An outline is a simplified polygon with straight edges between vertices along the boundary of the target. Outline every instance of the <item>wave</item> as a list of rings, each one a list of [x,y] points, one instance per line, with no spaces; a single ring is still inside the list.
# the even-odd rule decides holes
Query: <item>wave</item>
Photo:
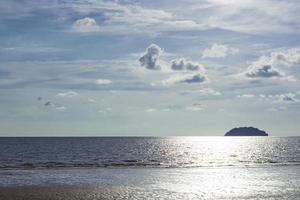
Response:
[[[23,170],[30,169],[53,169],[76,168],[135,168],[133,167],[139,168],[143,167],[148,168],[187,168],[216,167],[256,167],[279,166],[291,166],[300,165],[300,161],[279,162],[270,160],[268,161],[259,161],[253,162],[245,161],[240,161],[236,163],[177,163],[161,163],[154,160],[150,161],[132,160],[125,160],[117,162],[96,163],[88,162],[69,163],[57,162],[41,162],[37,163],[27,162],[17,164],[5,165],[0,165],[0,169],[4,170],[9,169],[19,169]]]

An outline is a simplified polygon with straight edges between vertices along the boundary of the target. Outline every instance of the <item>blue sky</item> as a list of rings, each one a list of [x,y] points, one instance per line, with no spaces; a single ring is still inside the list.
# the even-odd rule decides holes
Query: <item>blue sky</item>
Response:
[[[238,126],[255,126],[277,136],[300,135],[299,113],[300,107],[300,4],[295,1],[284,0],[176,0],[149,1],[127,0],[122,1],[96,0],[49,0],[34,1],[16,0],[5,0],[0,2],[0,136],[77,136],[150,135],[157,136],[180,135],[222,135],[231,128]]]

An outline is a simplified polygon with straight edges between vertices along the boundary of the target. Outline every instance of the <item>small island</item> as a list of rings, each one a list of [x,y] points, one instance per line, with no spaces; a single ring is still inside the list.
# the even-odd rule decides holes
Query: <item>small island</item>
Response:
[[[268,134],[264,131],[257,128],[251,127],[241,127],[237,128],[234,128],[229,131],[224,135],[226,136],[268,136]]]

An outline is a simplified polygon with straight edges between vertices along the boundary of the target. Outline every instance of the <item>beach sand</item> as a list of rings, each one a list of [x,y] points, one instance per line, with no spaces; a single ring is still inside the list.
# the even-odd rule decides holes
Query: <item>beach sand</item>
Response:
[[[175,169],[141,168],[81,169],[21,170],[0,170],[0,200],[103,200],[124,200],[128,199],[133,200],[146,199],[151,200],[158,199],[171,200],[180,199],[184,200],[193,199],[222,199],[226,200],[233,199],[256,199],[281,200],[300,199],[300,186],[299,166],[275,166],[273,167],[232,167],[202,168],[173,168]]]
[[[47,187],[31,186],[22,186],[18,187],[0,187],[0,199],[3,200],[81,200],[108,199],[130,199],[130,193],[126,192],[119,188],[102,188],[90,187],[68,186],[51,186]]]
[[[15,187],[0,187],[0,200],[120,200],[128,200],[151,199],[164,199],[168,200],[181,199],[201,199],[204,197],[201,195],[196,195],[194,194],[191,196],[185,193],[175,193],[168,191],[161,191],[163,190],[155,191],[147,190],[137,187],[112,186],[108,187],[70,186],[19,186]]]
[[[105,187],[71,186],[17,186],[15,187],[0,187],[0,199],[3,200],[120,200],[128,200],[151,199],[164,199],[168,200],[181,199],[203,199],[203,195],[191,195],[184,193],[176,193],[168,191],[159,190],[157,191],[145,190],[141,188],[137,187],[131,187],[117,186]]]

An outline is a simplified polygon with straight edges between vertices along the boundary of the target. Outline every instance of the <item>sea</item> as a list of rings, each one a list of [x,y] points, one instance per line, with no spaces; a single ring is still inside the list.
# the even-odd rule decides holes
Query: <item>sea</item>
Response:
[[[300,137],[219,137],[214,137],[48,137],[19,137],[13,138],[7,137],[0,138],[0,188],[10,187],[55,186],[86,186],[104,189],[112,199],[300,199]],[[114,194],[111,189],[119,191]]]

